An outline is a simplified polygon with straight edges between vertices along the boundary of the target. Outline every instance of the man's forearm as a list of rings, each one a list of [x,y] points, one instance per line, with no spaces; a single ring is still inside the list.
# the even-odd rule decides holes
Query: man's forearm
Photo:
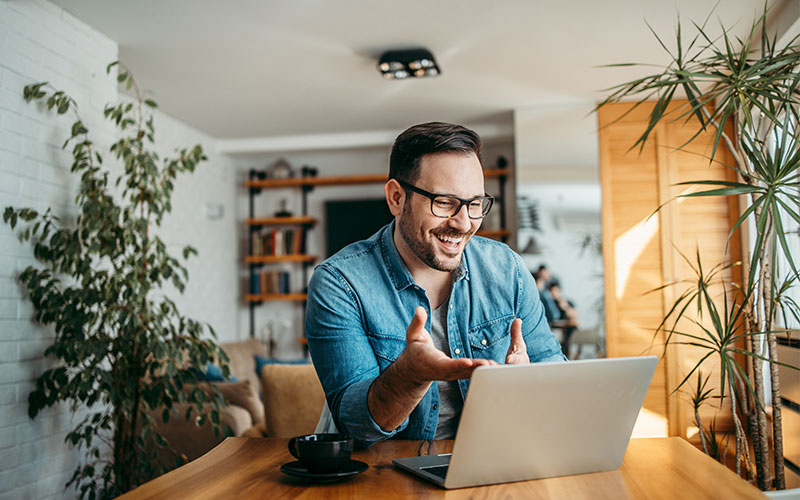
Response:
[[[426,393],[432,382],[417,381],[411,372],[405,368],[402,357],[393,363],[382,373],[377,377],[370,387],[368,394],[368,408],[373,419],[384,431],[389,432],[399,427],[411,413]]]

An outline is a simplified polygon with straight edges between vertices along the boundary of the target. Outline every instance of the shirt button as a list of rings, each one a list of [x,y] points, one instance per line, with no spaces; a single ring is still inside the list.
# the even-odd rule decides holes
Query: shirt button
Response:
[[[438,405],[436,404],[435,405],[434,403],[433,408],[435,411],[438,407]]]
[[[487,344],[487,340],[486,339],[482,339],[481,342],[482,345],[486,345]]]
[[[459,355],[461,352],[462,351],[458,348],[457,347],[454,351],[454,354]]]
[[[449,307],[450,311],[451,310],[454,308],[453,304],[450,304]]]

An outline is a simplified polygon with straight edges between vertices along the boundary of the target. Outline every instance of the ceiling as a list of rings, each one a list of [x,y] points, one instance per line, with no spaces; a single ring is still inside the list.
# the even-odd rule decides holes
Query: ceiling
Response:
[[[100,0],[51,0],[118,43],[120,57],[144,88],[150,88],[163,111],[219,139],[264,138],[319,134],[369,133],[400,130],[416,122],[439,120],[470,124],[511,124],[513,109],[599,99],[600,90],[634,77],[639,69],[597,67],[604,64],[627,62],[665,63],[668,59],[644,21],[673,46],[676,19],[704,21],[718,0],[573,0],[551,1],[405,0],[401,2],[358,0],[231,1],[205,0],[139,0],[135,2]],[[375,63],[384,49],[425,46],[434,53],[443,74],[436,78],[389,81],[381,78]],[[763,0],[720,0],[710,22],[712,33],[719,33],[719,22],[744,34],[763,6]]]

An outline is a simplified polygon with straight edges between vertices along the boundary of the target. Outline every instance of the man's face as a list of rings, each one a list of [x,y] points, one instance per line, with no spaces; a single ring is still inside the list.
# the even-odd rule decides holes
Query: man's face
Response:
[[[538,275],[540,280],[544,283],[548,282],[551,278],[551,274],[547,268],[543,268],[539,270],[539,274]]]
[[[467,212],[467,207],[463,205],[456,215],[448,219],[434,216],[431,211],[431,199],[417,193],[408,192],[397,223],[401,237],[417,259],[426,265],[439,271],[452,272],[459,266],[465,246],[474,233],[479,229],[482,219],[469,219]],[[424,156],[420,163],[420,176],[411,184],[430,193],[451,195],[466,199],[483,196],[485,192],[482,167],[474,153],[439,153]]]

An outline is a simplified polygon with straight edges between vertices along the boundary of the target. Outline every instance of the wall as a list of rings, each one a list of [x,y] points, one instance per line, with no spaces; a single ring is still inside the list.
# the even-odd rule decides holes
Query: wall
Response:
[[[280,158],[286,158],[297,172],[304,165],[318,167],[318,176],[341,176],[361,174],[388,174],[390,145],[356,148],[303,151],[289,151],[278,153],[237,155],[238,211],[237,215],[240,256],[239,262],[243,262],[248,247],[247,243],[248,233],[243,222],[248,216],[248,192],[242,185],[252,167],[261,170],[268,169]],[[326,257],[326,241],[325,202],[331,200],[383,198],[383,184],[352,186],[317,187],[308,195],[308,213],[318,219],[318,224],[308,233],[307,240],[308,253],[322,258]],[[255,334],[260,337],[266,325],[290,322],[288,332],[276,339],[277,349],[274,355],[282,359],[294,359],[302,356],[302,349],[298,341],[302,334],[303,308],[300,304],[275,301],[257,305],[255,311]],[[277,211],[281,200],[287,200],[287,208],[294,214],[300,214],[302,209],[300,191],[296,189],[263,190],[256,198],[254,213],[256,217],[272,216]],[[513,164],[513,142],[507,138],[488,141],[484,146],[484,164],[488,166],[495,163],[498,155],[503,155]],[[248,305],[241,301],[239,308],[239,336],[243,338],[249,335],[250,322]],[[293,272],[292,291],[303,290],[301,264],[288,264],[285,268]],[[238,269],[240,295],[249,288],[249,270],[243,263]],[[499,224],[499,212],[494,209],[486,222],[486,226]],[[505,192],[512,198],[509,204],[512,213],[514,187],[512,182]],[[486,185],[489,192],[497,191],[496,181],[487,181]],[[307,276],[311,277],[312,265]]]
[[[214,139],[163,113],[158,113],[154,119],[159,152],[162,157],[176,157],[175,148],[188,148],[198,144],[202,145],[209,160],[199,164],[194,173],[178,177],[172,199],[173,211],[165,220],[160,232],[171,253],[179,257],[184,246],[191,245],[198,250],[198,256],[192,257],[185,265],[189,273],[189,281],[183,294],[168,290],[183,315],[211,324],[220,343],[242,339],[237,334],[237,320],[238,284],[236,275],[238,267],[236,214],[237,206],[236,174],[231,157],[216,152]]]
[[[57,215],[67,216],[75,212],[71,206],[77,183],[69,175],[70,155],[59,150],[73,121],[63,117],[56,120],[22,99],[22,89],[25,84],[46,80],[73,96],[80,103],[80,111],[101,150],[113,140],[113,128],[102,119],[102,106],[117,99],[117,89],[113,77],[106,76],[105,66],[118,57],[117,44],[56,6],[41,0],[23,1],[0,1],[0,206],[30,206],[41,210],[51,206]],[[61,407],[42,412],[34,422],[27,417],[27,397],[38,375],[53,364],[42,355],[54,334],[31,321],[32,309],[14,277],[25,267],[34,263],[29,245],[20,243],[5,224],[0,224],[0,498],[31,498],[74,497],[76,492],[62,490],[77,462],[78,453],[63,443],[65,433],[74,426],[68,410]],[[190,282],[185,296],[176,299],[184,314],[210,322],[223,338],[235,338],[236,320],[234,185],[228,159],[209,150],[210,162],[201,165],[194,175],[178,180],[174,201],[174,211],[161,230],[171,250],[176,251],[188,243],[197,247],[201,255],[189,263]],[[155,119],[161,149],[167,154],[179,145],[192,145],[198,141],[211,146],[211,139],[160,113]],[[223,206],[223,218],[209,221],[204,212],[206,201]]]

